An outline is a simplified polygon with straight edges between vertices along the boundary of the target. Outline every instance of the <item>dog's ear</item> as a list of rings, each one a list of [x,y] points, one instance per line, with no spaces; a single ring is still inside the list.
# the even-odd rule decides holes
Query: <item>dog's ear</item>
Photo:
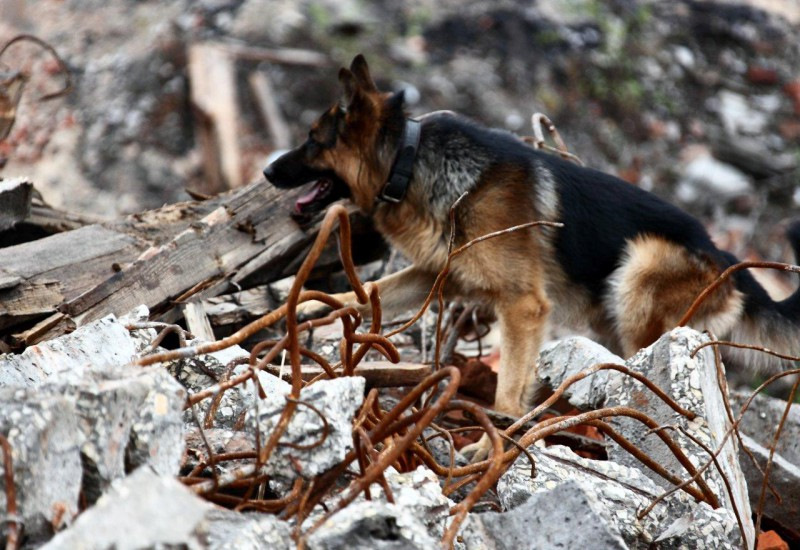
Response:
[[[354,76],[359,87],[365,91],[372,92],[376,92],[377,88],[371,76],[367,62],[365,58],[362,54],[358,54],[353,60],[350,67],[350,70]]]
[[[343,89],[342,104],[343,107],[347,107],[353,99],[356,93],[358,86],[354,74],[349,70],[343,67],[339,71],[338,77]]]

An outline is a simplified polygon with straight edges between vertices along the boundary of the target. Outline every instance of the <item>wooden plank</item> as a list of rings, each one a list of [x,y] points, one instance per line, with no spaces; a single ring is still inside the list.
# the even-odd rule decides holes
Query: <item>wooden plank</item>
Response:
[[[234,59],[224,46],[211,42],[190,45],[188,53],[188,71],[191,89],[191,100],[194,106],[202,115],[197,129],[201,137],[200,142],[202,147],[208,185],[199,191],[211,194],[241,186],[242,178],[240,162],[241,154],[238,139],[238,105]]]
[[[11,271],[26,279],[37,277],[49,277],[66,267],[85,263],[97,258],[113,256],[126,249],[144,249],[143,244],[130,236],[99,225],[94,225],[67,232],[57,234],[35,241],[0,249],[0,265],[4,270]]]
[[[363,361],[355,368],[354,375],[365,377],[367,387],[402,387],[415,386],[433,372],[433,366],[424,364],[399,362],[395,364],[387,361]],[[290,368],[286,366],[274,365],[269,364],[264,370],[276,376],[280,376],[285,380],[290,381],[291,377]],[[301,372],[303,380],[308,381],[323,373],[323,369],[316,365],[301,365]]]
[[[196,339],[207,341],[213,341],[216,339],[202,302],[186,302],[182,307],[186,324],[188,329]]]
[[[49,283],[38,283],[19,285],[0,291],[0,330],[46,314],[55,313],[57,305],[63,301],[63,296],[60,291],[60,285],[54,281]]]
[[[149,251],[140,259],[84,294],[64,305],[62,311],[76,317],[80,324],[110,313],[121,315],[140,304],[146,304],[155,314],[171,305],[171,299],[181,296],[188,290],[202,284],[232,277],[240,267],[256,257],[262,256],[266,244],[255,241],[252,234],[253,219],[272,217],[274,235],[267,236],[283,243],[284,249],[273,245],[271,258],[263,258],[264,263],[286,264],[290,259],[281,253],[298,242],[304,242],[309,238],[288,216],[288,206],[301,191],[281,192],[264,182],[257,182],[229,196],[223,207],[216,209],[168,242]],[[214,285],[213,296],[231,288],[227,281]],[[204,297],[209,294],[199,293],[196,298]]]
[[[275,95],[273,88],[268,76],[262,72],[253,72],[249,77],[249,82],[257,103],[259,110],[272,138],[272,144],[275,149],[286,149],[290,148],[292,143],[290,130],[286,122],[274,97]]]

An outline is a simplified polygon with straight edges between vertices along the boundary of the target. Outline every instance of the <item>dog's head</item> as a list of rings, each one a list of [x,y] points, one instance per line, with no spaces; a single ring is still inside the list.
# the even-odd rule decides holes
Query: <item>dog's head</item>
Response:
[[[278,188],[294,188],[310,182],[316,182],[310,192],[299,199],[295,206],[295,215],[308,216],[323,209],[336,199],[349,197],[362,209],[369,210],[385,181],[390,169],[395,147],[404,126],[403,93],[385,93],[378,90],[370,74],[366,60],[361,54],[354,58],[349,69],[340,68],[339,78],[343,91],[343,98],[322,114],[312,125],[305,142],[277,159],[264,169],[265,178]]]

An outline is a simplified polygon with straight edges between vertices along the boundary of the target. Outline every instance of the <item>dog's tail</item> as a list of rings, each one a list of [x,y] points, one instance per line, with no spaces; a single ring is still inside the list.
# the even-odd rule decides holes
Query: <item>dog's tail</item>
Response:
[[[731,331],[731,341],[757,345],[787,356],[800,356],[800,286],[783,301],[774,301],[748,271],[739,271],[736,276],[737,287],[745,294],[744,313],[740,321]],[[774,372],[792,367],[793,361],[778,358],[759,351],[748,351],[732,348],[725,351],[725,357],[751,371],[769,371]],[[786,235],[793,250],[796,263],[800,264],[800,220],[794,220],[788,228]]]

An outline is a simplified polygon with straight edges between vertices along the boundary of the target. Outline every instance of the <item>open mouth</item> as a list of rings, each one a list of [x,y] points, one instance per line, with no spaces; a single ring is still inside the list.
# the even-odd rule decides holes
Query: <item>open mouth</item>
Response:
[[[328,205],[337,200],[348,196],[347,187],[342,181],[335,177],[322,177],[315,181],[309,192],[303,195],[296,200],[292,214],[293,218],[300,223],[308,223],[318,213],[324,210]]]

